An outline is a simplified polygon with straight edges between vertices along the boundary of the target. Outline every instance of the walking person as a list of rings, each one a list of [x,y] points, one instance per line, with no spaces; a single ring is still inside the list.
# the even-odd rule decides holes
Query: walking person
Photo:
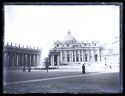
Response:
[[[23,68],[23,71],[25,71],[25,65]]]
[[[31,71],[31,67],[29,67],[28,70],[29,73]]]
[[[48,62],[46,62],[46,69],[48,74],[48,69],[49,65],[48,67]]]
[[[85,65],[83,63],[82,68],[82,73],[85,74]]]

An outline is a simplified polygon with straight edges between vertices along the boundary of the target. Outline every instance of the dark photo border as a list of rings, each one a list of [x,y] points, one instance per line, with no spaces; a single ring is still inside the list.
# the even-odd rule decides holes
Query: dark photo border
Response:
[[[120,19],[119,17],[120,21],[120,26],[119,24],[120,28],[120,34],[119,32],[120,36],[119,34],[120,38],[120,49],[119,47],[120,51],[119,49],[120,53],[120,70],[119,74],[120,78],[120,82],[121,94],[123,91],[123,3],[119,2],[4,2],[3,5],[2,14],[3,12],[2,16],[2,20],[3,22],[2,26],[3,30],[1,31],[3,31],[2,36],[3,34],[2,38],[3,40],[4,38],[4,5],[56,5],[54,6],[59,5],[70,5],[74,6],[79,5],[79,6],[88,5],[88,6],[95,5],[111,5],[120,6]],[[1,66],[2,70],[2,76],[3,74],[3,69],[4,65],[2,64],[1,63],[2,67]],[[4,43],[2,39],[2,41],[3,44],[2,49],[4,45]]]

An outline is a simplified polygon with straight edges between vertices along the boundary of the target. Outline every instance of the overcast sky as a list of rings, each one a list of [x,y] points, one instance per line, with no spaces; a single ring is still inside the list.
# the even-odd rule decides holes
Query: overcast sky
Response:
[[[120,35],[119,34],[119,6],[110,5],[110,6],[103,5],[99,6],[87,6],[83,5],[73,6],[68,6],[70,5],[65,6],[39,5],[8,5],[4,6],[5,27],[4,28],[5,32],[4,37],[5,35],[5,44],[7,41],[27,46],[25,45],[33,46],[37,46],[42,48],[42,54],[43,58],[48,55],[48,53],[49,49],[53,47],[53,42],[57,40],[64,40],[64,39],[67,34],[68,30],[69,30],[74,37],[78,40],[89,41],[94,40],[98,40],[100,44],[101,43],[108,43],[113,42],[115,37]]]

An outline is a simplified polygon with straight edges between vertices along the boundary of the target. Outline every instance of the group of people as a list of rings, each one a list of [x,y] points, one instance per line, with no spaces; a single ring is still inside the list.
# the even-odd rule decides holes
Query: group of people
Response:
[[[83,63],[82,68],[82,73],[85,74],[85,65]],[[48,74],[48,66],[47,65],[49,64],[46,64],[46,69]],[[29,73],[31,71],[31,67],[29,67],[28,70]],[[26,71],[26,69],[27,68],[23,67],[23,71]]]
[[[31,67],[29,67],[28,70],[29,73],[31,71]],[[23,71],[27,70],[26,69],[24,65]]]

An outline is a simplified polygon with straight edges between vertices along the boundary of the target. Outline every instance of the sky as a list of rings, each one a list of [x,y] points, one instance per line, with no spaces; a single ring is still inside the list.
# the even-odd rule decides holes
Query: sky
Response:
[[[120,24],[119,6],[109,5],[98,5],[94,6],[90,5],[77,5],[73,6],[67,5],[55,5],[57,6],[51,5],[5,5],[4,8],[4,40],[5,44],[8,40],[9,44],[11,42],[18,44],[16,45],[20,44],[26,46],[37,47],[42,48],[42,58],[44,58],[47,56],[50,49],[53,48],[53,42],[58,41],[56,40],[63,41],[69,30],[73,36],[78,40],[87,41],[91,42],[93,40],[98,40],[100,44],[105,43],[111,43],[113,42],[115,37],[118,36],[119,38],[119,22]]]

